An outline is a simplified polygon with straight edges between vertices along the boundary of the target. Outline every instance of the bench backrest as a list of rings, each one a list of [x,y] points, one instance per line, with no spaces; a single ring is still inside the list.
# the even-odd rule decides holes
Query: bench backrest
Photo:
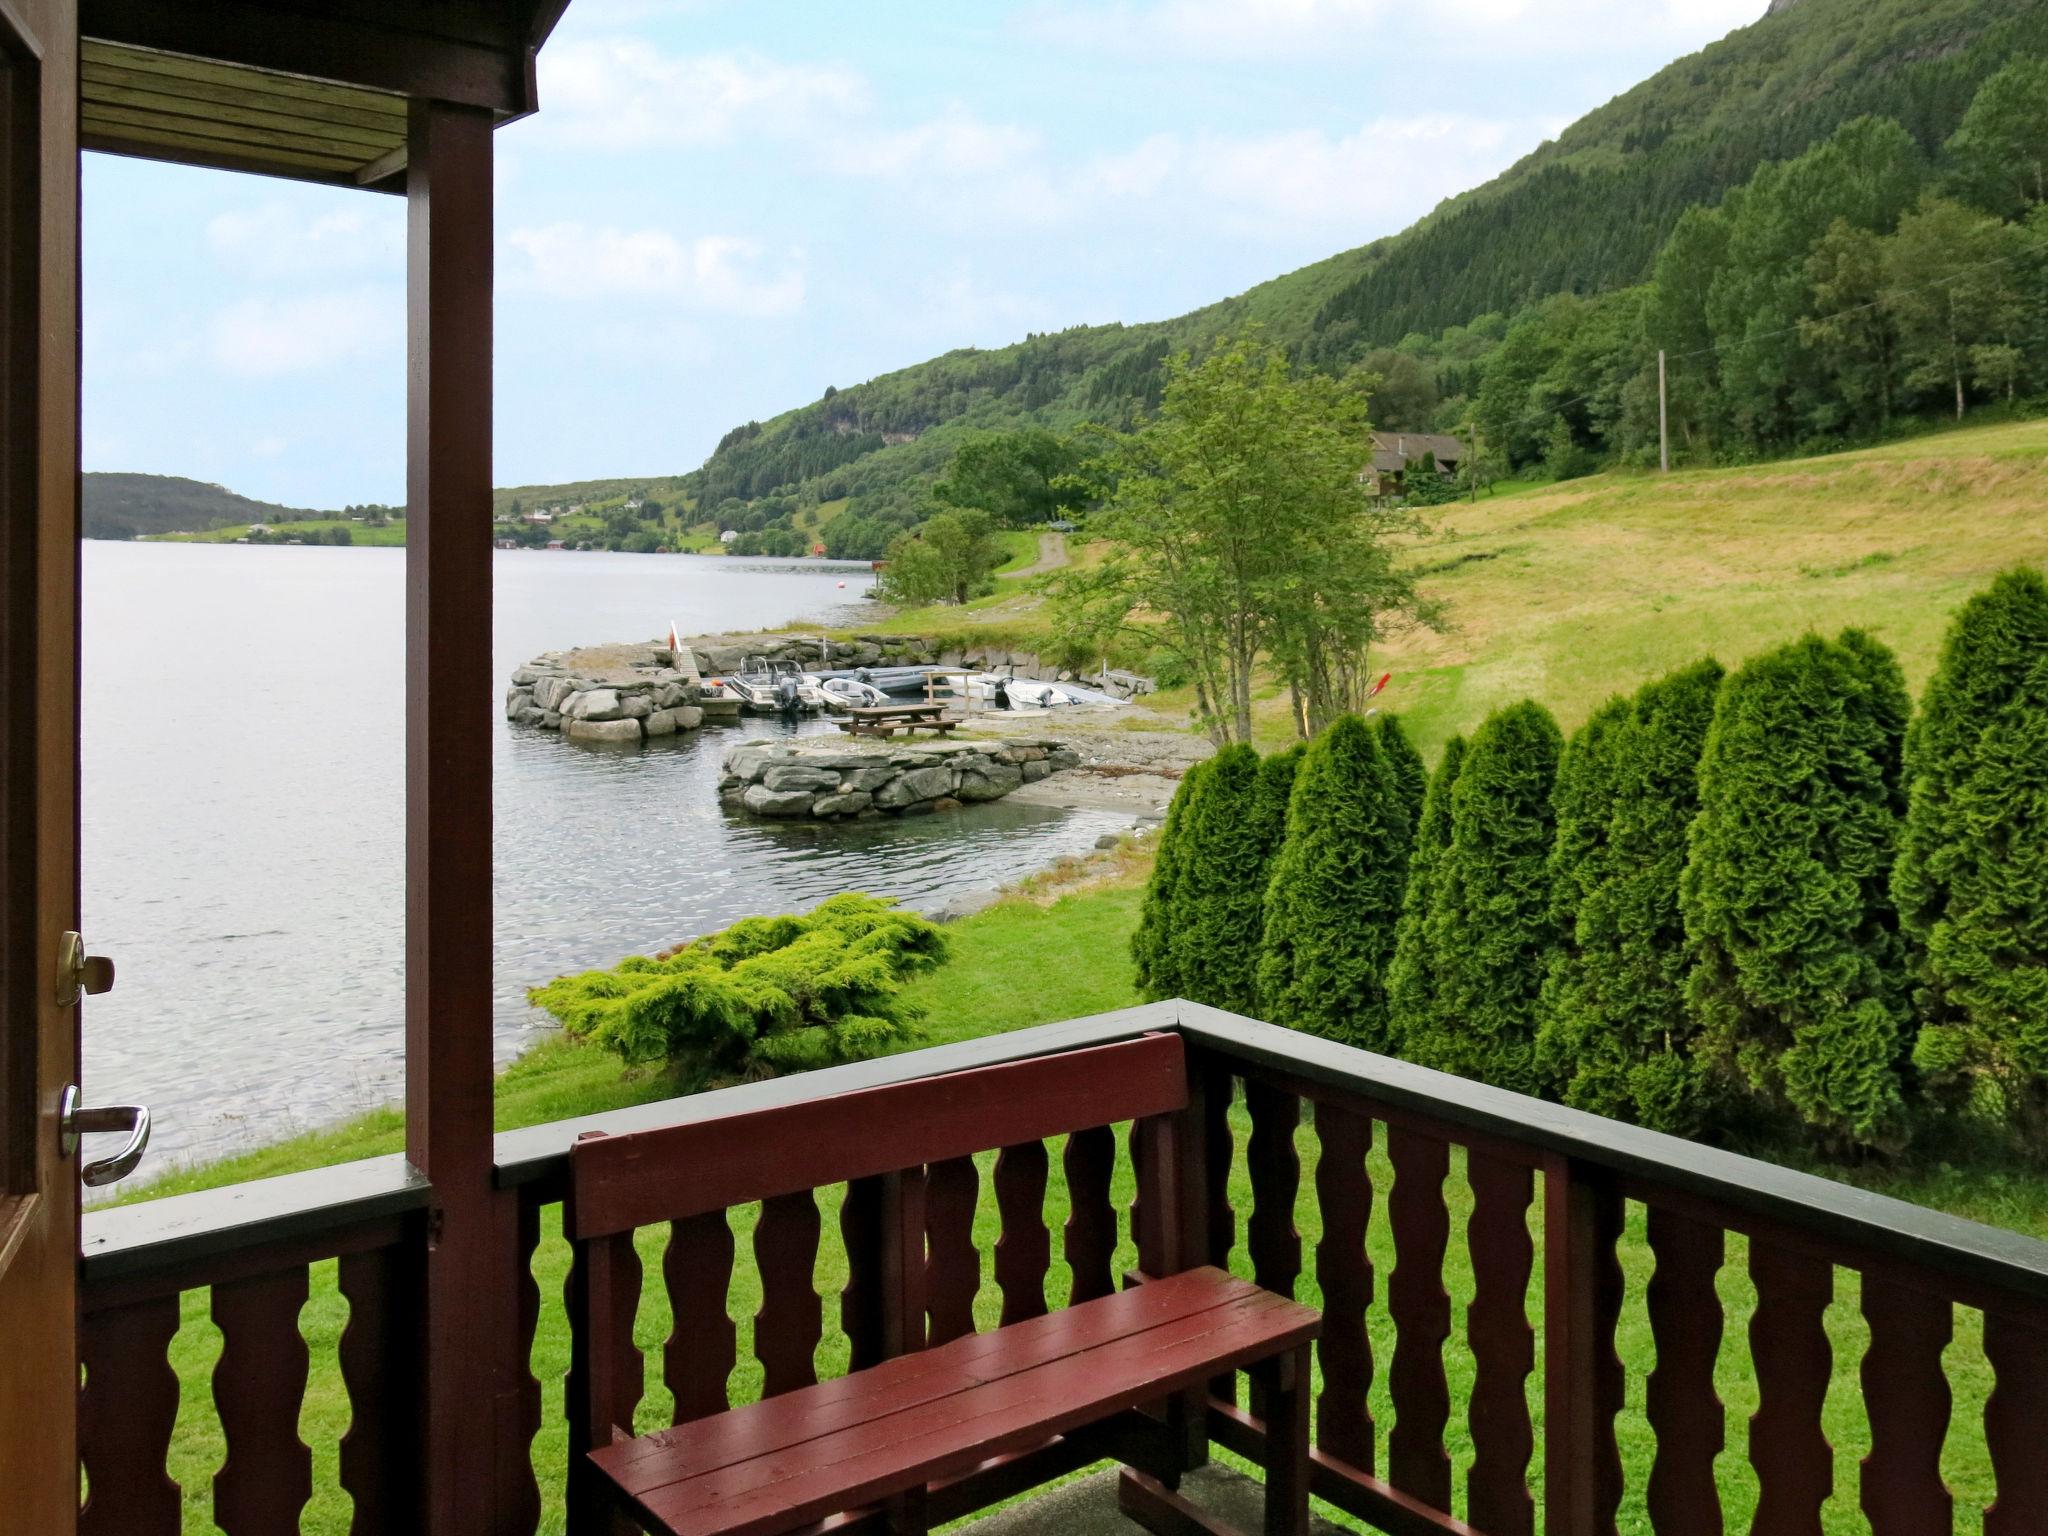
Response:
[[[1130,1120],[1140,1188],[1132,1220],[1143,1271],[1165,1274],[1206,1257],[1176,1251],[1179,1121],[1191,1097],[1181,1038],[1163,1035],[618,1136],[592,1134],[573,1146],[564,1223],[575,1254],[569,1293],[574,1344],[569,1389],[572,1465],[585,1450],[628,1432],[643,1389],[640,1354],[631,1337],[641,1280],[634,1230],[672,1223],[662,1270],[676,1325],[663,1357],[678,1424],[722,1410],[736,1343],[725,1307],[734,1259],[729,1209],[762,1202],[753,1242],[763,1298],[754,1333],[767,1396],[811,1383],[822,1315],[813,1280],[821,1225],[814,1191],[846,1183],[841,1219],[849,1272],[840,1310],[856,1368],[970,1331],[981,1263],[971,1235],[980,1182],[973,1155],[1000,1148],[994,1182],[1004,1230],[995,1255],[1005,1323],[1041,1313],[1051,1243],[1044,1221],[1048,1137],[1069,1136],[1065,1165],[1073,1211],[1064,1235],[1077,1301],[1106,1291],[1117,1223],[1109,1198],[1116,1123]]]

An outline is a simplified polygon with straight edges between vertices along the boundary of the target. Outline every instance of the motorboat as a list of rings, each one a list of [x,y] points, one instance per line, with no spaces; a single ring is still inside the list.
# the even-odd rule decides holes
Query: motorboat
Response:
[[[891,702],[889,695],[875,685],[852,677],[835,676],[818,680],[812,678],[824,700],[823,708],[834,710],[881,706]]]
[[[1112,695],[1072,684],[1028,679],[1004,678],[994,680],[989,696],[997,708],[1006,707],[1015,710],[1046,710],[1075,707],[1120,706],[1125,702]]]
[[[763,656],[748,656],[739,672],[723,680],[727,689],[739,698],[744,708],[760,713],[791,715],[825,708],[825,695],[815,678],[807,678],[794,664],[787,661],[770,662]]]

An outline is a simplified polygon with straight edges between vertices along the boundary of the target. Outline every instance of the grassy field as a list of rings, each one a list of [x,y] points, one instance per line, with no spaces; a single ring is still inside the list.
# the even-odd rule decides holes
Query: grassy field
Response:
[[[1144,854],[1127,849],[1029,883],[1001,904],[950,928],[954,952],[947,966],[913,984],[912,998],[925,1012],[925,1046],[1126,1006],[1136,1000],[1127,947],[1147,870]],[[670,1090],[660,1074],[625,1077],[609,1057],[557,1040],[530,1052],[502,1076],[497,1099],[500,1126],[525,1125],[662,1097]],[[350,1504],[338,1485],[334,1451],[349,1419],[335,1356],[346,1314],[331,1264],[321,1264],[301,1319],[313,1366],[299,1433],[315,1452],[315,1494],[301,1528],[312,1536],[342,1536]],[[223,1453],[208,1382],[221,1345],[203,1294],[190,1293],[171,1355],[184,1387],[169,1471],[185,1490],[186,1532],[211,1532],[210,1485]],[[532,1452],[545,1492],[545,1531],[561,1530],[559,1472],[566,1449],[559,1407],[570,1341],[561,1296],[569,1260],[556,1209],[548,1210],[534,1267],[542,1308],[532,1363],[543,1390],[545,1423]],[[1836,1451],[1837,1495],[1827,1508],[1826,1536],[1857,1536],[1868,1529],[1853,1507],[1858,1460],[1869,1448],[1856,1380],[1868,1334],[1858,1312],[1855,1277],[1842,1273],[1826,1322],[1837,1353],[1825,1422]],[[1862,1181],[1887,1192],[2048,1238],[2048,1187],[2037,1175],[1943,1166],[1919,1172],[1864,1173]],[[1721,1482],[1729,1529],[1745,1526],[1757,1492],[1745,1456],[1747,1420],[1757,1400],[1746,1330],[1754,1298],[1737,1239],[1719,1280],[1728,1318],[1716,1376],[1727,1414]],[[1655,1361],[1642,1294],[1651,1266],[1639,1208],[1632,1207],[1621,1253],[1629,1289],[1618,1345],[1628,1371],[1628,1406],[1618,1427],[1630,1476],[1621,1530],[1646,1532],[1642,1479],[1655,1445],[1643,1411],[1645,1377]],[[1942,1465],[1964,1508],[1956,1529],[1978,1534],[1993,1485],[1978,1423],[1991,1385],[1977,1315],[1963,1310],[1947,1360],[1957,1413]],[[208,1187],[400,1149],[403,1129],[395,1112],[380,1112],[333,1130],[155,1182],[138,1198]],[[1443,1275],[1457,1314],[1445,1358],[1455,1405],[1446,1443],[1461,1473],[1472,1457],[1462,1405],[1474,1373],[1461,1322],[1474,1285],[1463,1229],[1472,1203],[1460,1161],[1445,1186],[1453,1233]],[[1378,1198],[1367,1240],[1380,1280],[1369,1323],[1378,1369],[1371,1402],[1382,1445],[1393,1418],[1385,1371],[1396,1338],[1383,1296],[1394,1257],[1383,1200],[1392,1172],[1376,1148],[1371,1165]],[[759,1371],[751,1356],[751,1320],[761,1300],[749,1245],[755,1211],[732,1213],[739,1256],[727,1305],[741,1336],[733,1389],[742,1400],[759,1392]],[[847,1345],[836,1313],[846,1262],[837,1238],[838,1188],[821,1192],[824,1238],[817,1270],[827,1329],[817,1357],[821,1375],[845,1370]],[[672,1323],[659,1285],[649,1285],[634,1330],[651,1360],[639,1428],[665,1425],[670,1400],[660,1385],[659,1357]],[[1295,1215],[1309,1268],[1298,1289],[1301,1300],[1319,1302],[1313,1252],[1322,1227],[1313,1194],[1318,1142],[1306,1124],[1296,1139],[1304,1173]],[[984,1158],[983,1196],[975,1232],[985,1263],[976,1313],[987,1327],[999,1311],[990,1247],[999,1229]],[[1248,1129],[1239,1106],[1232,1199],[1240,1214],[1252,1203],[1242,1149]],[[1055,1235],[1066,1218],[1066,1197],[1056,1148],[1046,1214]],[[649,1229],[639,1239],[648,1275],[658,1275],[662,1232]],[[1057,1259],[1047,1285],[1050,1301],[1064,1300],[1070,1276]],[[1133,1182],[1121,1153],[1115,1199],[1127,1209]],[[1530,1287],[1530,1315],[1541,1318],[1541,1260]],[[1540,1425],[1540,1368],[1530,1377],[1529,1400]],[[1530,1213],[1540,1255],[1541,1201]],[[1118,1265],[1135,1261],[1126,1233]],[[1241,1245],[1232,1267],[1248,1268]]]
[[[405,543],[405,525],[402,521],[375,527],[341,518],[333,518],[271,524],[265,525],[282,538],[301,538],[309,542],[338,528],[349,529],[353,547],[402,547]],[[231,543],[248,535],[250,525],[234,525],[200,532],[174,533],[155,536],[150,542]]]
[[[1449,629],[1396,637],[1381,652],[1395,679],[1386,702],[1410,723],[1432,761],[1447,736],[1472,729],[1494,708],[1530,696],[1549,706],[1569,730],[1608,697],[1710,653],[1731,665],[1812,628],[1866,627],[1899,652],[1915,693],[1926,679],[1953,609],[1999,571],[2018,562],[2048,563],[2048,421],[1949,432],[1866,451],[1744,468],[1651,475],[1605,475],[1557,485],[1507,487],[1504,494],[1438,509],[1438,533],[1411,553],[1426,591],[1448,605]],[[1045,633],[1042,598],[1010,590],[965,606],[898,613],[886,627],[1032,649]],[[1262,746],[1279,745],[1292,737],[1284,695],[1268,688],[1255,715]],[[1175,712],[1193,704],[1185,691],[1159,695],[1158,707]]]

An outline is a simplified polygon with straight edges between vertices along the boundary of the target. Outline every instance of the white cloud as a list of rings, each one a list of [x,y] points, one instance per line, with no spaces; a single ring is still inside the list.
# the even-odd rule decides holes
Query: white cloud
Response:
[[[1419,46],[1440,53],[1496,52],[1511,49],[1599,49],[1677,37],[1693,39],[1695,46],[1762,18],[1766,0],[1438,0],[1424,9],[1396,0],[1125,0],[1121,3],[1079,5],[1067,0],[1050,0],[1024,13],[1024,27],[1039,38],[1065,47],[1156,55],[1165,51],[1222,60],[1314,56],[1340,47]]]
[[[255,297],[237,302],[218,312],[209,325],[209,349],[216,364],[229,373],[258,378],[312,370],[395,351],[403,331],[403,302],[393,290],[362,288],[287,298]]]
[[[806,135],[822,122],[867,110],[868,86],[860,73],[842,65],[787,64],[748,52],[674,56],[635,38],[566,41],[541,53],[541,96],[545,109],[537,120],[543,132],[576,143],[623,147],[648,145],[697,146],[721,143],[748,132],[783,137]]]
[[[799,254],[770,269],[758,244],[735,236],[709,235],[686,242],[661,229],[628,230],[560,222],[511,231],[506,240],[515,255],[505,274],[506,284],[563,298],[589,298],[609,296],[668,297],[702,310],[758,318],[788,315],[801,307],[806,289]]]
[[[1153,134],[1128,150],[1094,159],[1073,177],[1076,201],[1091,205],[1098,220],[1166,205],[1180,223],[1222,228],[1238,236],[1294,237],[1308,231],[1351,243],[1401,228],[1448,196],[1489,178],[1526,150],[1538,125],[1450,113],[1378,118],[1344,136],[1301,129],[1258,136]]]
[[[1041,141],[1036,133],[1013,125],[988,123],[955,102],[934,119],[897,129],[872,129],[840,135],[822,147],[827,165],[835,169],[856,175],[974,177],[1011,171],[1037,153]]]
[[[404,259],[404,217],[402,207],[350,207],[316,215],[280,202],[218,213],[205,224],[207,249],[237,270],[268,276],[291,276],[399,268]]]

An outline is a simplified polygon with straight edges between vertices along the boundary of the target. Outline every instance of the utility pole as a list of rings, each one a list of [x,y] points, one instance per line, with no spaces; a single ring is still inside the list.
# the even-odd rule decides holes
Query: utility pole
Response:
[[[1660,433],[1660,472],[1668,474],[1670,469],[1668,429],[1668,406],[1666,356],[1665,349],[1659,349],[1659,411]]]

